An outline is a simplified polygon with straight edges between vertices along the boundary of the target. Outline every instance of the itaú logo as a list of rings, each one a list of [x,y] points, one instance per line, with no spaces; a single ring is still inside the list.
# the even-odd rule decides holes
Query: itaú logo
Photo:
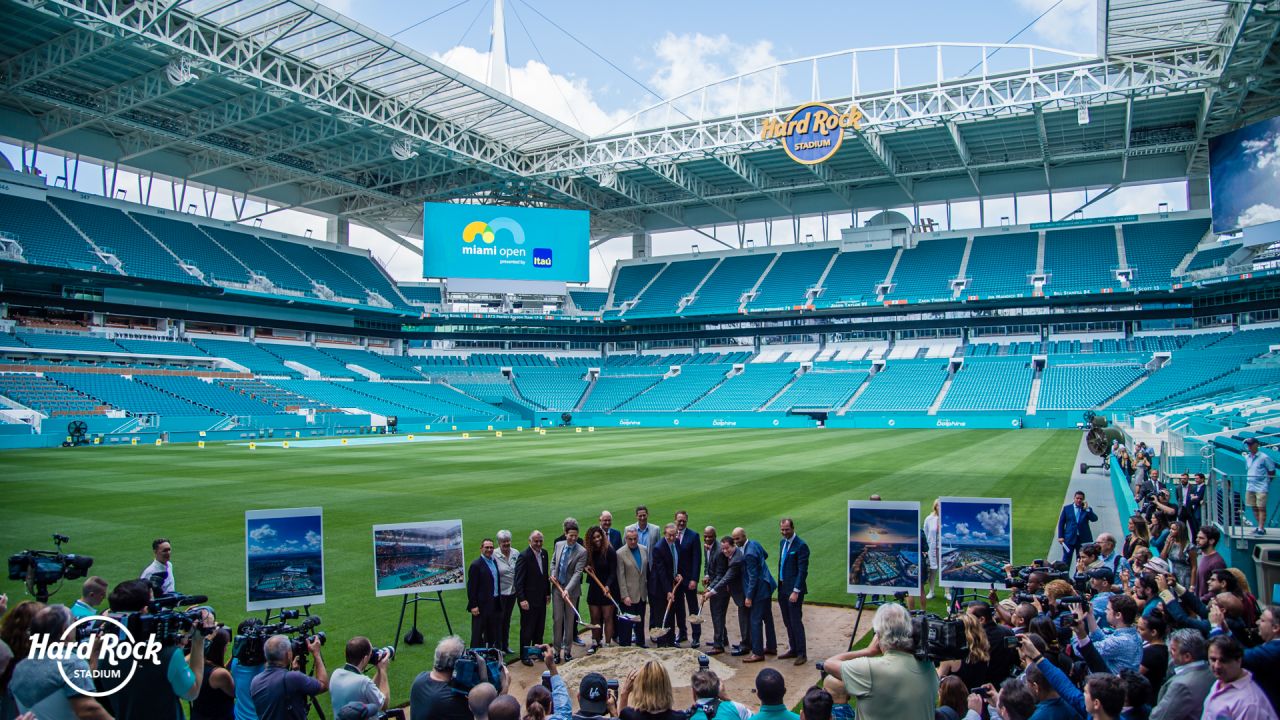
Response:
[[[58,669],[66,685],[80,694],[93,697],[103,697],[112,694],[131,680],[139,662],[148,662],[156,666],[161,664],[159,656],[162,646],[154,635],[143,641],[136,641],[123,623],[111,617],[94,615],[77,620],[58,639],[46,634],[32,634],[28,659],[62,661],[79,658],[97,669],[74,669],[75,680],[105,680],[114,682],[114,687],[105,691],[87,690],[67,675],[66,667],[59,661]],[[94,641],[73,642],[77,635],[77,628],[82,625],[98,625],[104,630]],[[107,624],[115,627],[120,634],[105,632]],[[123,670],[125,661],[129,661],[127,673]]]

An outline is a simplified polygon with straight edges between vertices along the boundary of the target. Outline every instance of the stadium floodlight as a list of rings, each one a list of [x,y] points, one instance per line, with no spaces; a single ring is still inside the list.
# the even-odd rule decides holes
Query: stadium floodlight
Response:
[[[412,159],[418,157],[419,153],[415,150],[411,140],[408,138],[401,138],[392,143],[391,152],[394,158],[400,161],[407,161]]]
[[[691,253],[695,256],[700,255],[700,248],[698,244],[691,244]]]
[[[170,83],[175,86],[182,86],[199,78],[191,69],[189,57],[183,56],[170,61],[166,69],[167,77]]]
[[[1077,121],[1078,125],[1088,125],[1090,121],[1089,107],[1085,106],[1080,106],[1077,111]]]

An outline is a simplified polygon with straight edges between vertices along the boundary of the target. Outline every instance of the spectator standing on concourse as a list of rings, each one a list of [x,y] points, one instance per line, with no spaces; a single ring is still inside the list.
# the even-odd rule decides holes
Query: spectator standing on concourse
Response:
[[[1092,508],[1087,503],[1085,493],[1077,490],[1072,504],[1064,507],[1061,512],[1057,527],[1057,542],[1063,550],[1063,561],[1070,566],[1073,557],[1084,544],[1092,542],[1093,536],[1090,523],[1098,521],[1098,517]]]
[[[1245,440],[1246,450],[1243,456],[1246,466],[1246,505],[1252,508],[1255,522],[1254,535],[1265,535],[1268,493],[1270,484],[1276,477],[1276,466],[1272,459],[1259,451],[1258,442],[1254,436]]]

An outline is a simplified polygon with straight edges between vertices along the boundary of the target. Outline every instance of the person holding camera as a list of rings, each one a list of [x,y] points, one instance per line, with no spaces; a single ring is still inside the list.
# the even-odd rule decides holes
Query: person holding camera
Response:
[[[239,655],[233,657],[229,669],[233,682],[235,697],[234,710],[235,720],[259,720],[253,702],[251,690],[253,679],[265,669],[265,665],[261,662],[256,662],[256,658],[250,661],[254,664],[246,664]],[[252,617],[244,619],[237,627],[237,636],[243,636],[248,635],[263,622],[260,618]]]
[[[329,689],[334,715],[342,708],[352,702],[376,705],[385,710],[390,696],[387,668],[393,653],[387,648],[380,648],[376,653],[367,637],[358,636],[348,641],[345,649],[346,665],[334,671],[330,678]],[[371,663],[375,669],[374,676],[371,680],[363,673]]]
[[[295,665],[291,641],[286,635],[273,635],[263,644],[267,668],[252,681],[251,692],[258,717],[262,720],[305,720],[312,698],[328,691],[329,677],[321,655],[322,643],[318,636],[306,639],[306,649],[314,662],[315,678],[291,668]]]
[[[610,688],[608,680],[600,673],[592,672],[585,675],[580,682],[578,694],[578,711],[572,714],[573,720],[595,720],[599,718],[609,718],[617,716],[617,688]]]
[[[418,675],[410,688],[410,720],[473,720],[465,696],[455,693],[451,685],[454,668],[466,649],[462,639],[454,634],[441,639],[435,647],[432,670]]]
[[[1093,643],[1111,673],[1116,673],[1126,669],[1138,671],[1141,664],[1142,654],[1142,641],[1133,625],[1136,620],[1138,610],[1136,602],[1129,595],[1117,594],[1108,599],[1106,611],[1107,622],[1113,629],[1112,634],[1104,634],[1092,613],[1085,612],[1083,606],[1076,606],[1077,622],[1075,627],[1076,639],[1072,642],[1077,651],[1084,645]]]
[[[710,669],[700,669],[692,675],[690,684],[693,695],[694,704],[689,713],[689,720],[747,720],[752,714],[746,706],[731,701],[725,693],[719,677]]]
[[[198,697],[204,680],[204,638],[208,618],[201,618],[207,622],[194,622],[186,638],[159,637],[163,646],[159,654],[159,663],[136,662],[133,677],[110,696],[115,720],[181,720],[184,716],[180,700],[192,701]],[[152,599],[152,587],[146,579],[127,581],[116,586],[108,598],[112,612],[125,616],[124,621],[136,640],[150,635],[140,617]],[[190,643],[190,654],[184,657],[182,645],[185,641]]]
[[[108,584],[106,580],[98,576],[91,576],[84,581],[82,588],[82,595],[70,609],[76,620],[98,614],[98,607],[105,601],[108,589]]]
[[[868,648],[834,656],[824,662],[824,672],[842,679],[850,695],[857,698],[858,718],[865,720],[932,717],[937,704],[939,679],[931,663],[915,657],[911,619],[905,608],[896,603],[885,603],[878,608],[872,621],[873,639]]]
[[[111,714],[94,698],[81,693],[96,690],[88,673],[90,665],[83,659],[73,656],[59,660],[48,658],[28,658],[16,666],[8,687],[20,713],[30,712],[44,720],[111,720]],[[32,619],[29,630],[31,635],[49,638],[49,647],[73,645],[72,640],[62,641],[63,635],[74,620],[71,612],[63,605],[52,605],[42,608]]]

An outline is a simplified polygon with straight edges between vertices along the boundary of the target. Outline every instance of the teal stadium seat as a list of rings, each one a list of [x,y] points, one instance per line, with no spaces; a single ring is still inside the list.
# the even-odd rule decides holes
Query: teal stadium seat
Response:
[[[761,282],[756,296],[748,305],[748,310],[778,310],[789,309],[806,304],[806,290],[816,285],[837,251],[833,249],[780,252],[777,260]]]
[[[970,281],[961,296],[966,298],[1021,297],[1030,296],[1033,288],[1029,277],[1035,272],[1038,241],[1038,233],[1010,233],[1006,234],[975,235],[965,274]]]
[[[682,410],[717,387],[725,378],[732,366],[726,365],[699,365],[687,364],[681,366],[680,374],[664,379],[647,391],[618,406],[618,411],[639,412],[674,412]]]
[[[276,356],[283,362],[290,361],[298,363],[319,373],[322,377],[341,378],[364,381],[365,377],[349,369],[341,362],[309,345],[300,345],[281,343],[272,343],[260,342],[259,347]]]
[[[1172,272],[1182,260],[1199,242],[1209,230],[1210,221],[1206,218],[1126,224],[1122,226],[1127,265],[1133,272],[1129,288],[1142,290],[1167,288],[1173,283]]]
[[[654,370],[645,374],[641,369],[602,370],[581,408],[582,412],[609,412],[648,389],[660,381],[666,370]]]
[[[515,385],[522,397],[526,400],[545,410],[562,412],[573,411],[576,407],[588,385],[585,379],[585,366],[577,366],[546,368],[529,366],[516,369]],[[599,366],[598,360],[594,365]]]
[[[903,251],[892,280],[893,290],[886,296],[886,300],[906,300],[914,302],[933,301],[949,301],[954,294],[949,283],[958,276],[967,238],[959,237],[945,239],[923,240],[913,249]]]
[[[34,264],[101,272],[118,276],[116,270],[95,253],[91,245],[46,202],[38,200],[4,194],[0,194],[0,230],[14,235],[23,249],[23,255],[28,263]]]
[[[1208,269],[1224,265],[1229,257],[1242,248],[1242,244],[1236,243],[1234,244],[1223,244],[1200,249],[1192,259],[1185,270],[1189,272]]]
[[[411,303],[418,303],[430,305],[438,305],[442,303],[442,295],[440,287],[436,286],[418,285],[400,284],[398,287],[402,295]]]
[[[775,253],[764,253],[725,257],[711,273],[698,292],[695,301],[685,308],[681,315],[733,314],[738,312],[741,296],[754,286],[775,255]]]
[[[1048,231],[1045,235],[1045,249],[1044,270],[1050,277],[1044,289],[1046,295],[1096,293],[1106,290],[1121,289],[1113,271],[1119,265],[1115,227],[1110,225]]]
[[[613,294],[613,310],[606,310],[605,317],[617,318],[620,314],[618,310],[626,302],[634,299],[657,274],[664,269],[667,263],[654,263],[620,266],[616,269],[615,274]]]
[[[782,390],[795,376],[799,365],[779,363],[747,363],[742,372],[724,381],[711,392],[688,407],[689,411],[722,412],[743,412],[758,410]]]
[[[112,252],[121,261],[124,271],[131,276],[187,284],[201,284],[199,280],[182,269],[173,254],[161,245],[128,215],[119,209],[57,198],[50,198],[50,202],[60,210],[102,250]]]
[[[851,366],[844,364],[831,363],[829,364],[815,364],[813,369],[797,378],[795,382],[764,409],[771,410],[790,410],[794,408],[813,408],[834,410],[844,406],[868,376],[869,368],[865,366]]]
[[[952,411],[963,410],[1024,410],[1028,405],[1034,374],[1029,358],[1012,360],[975,358],[967,360],[956,374],[948,391],[940,406],[940,410]]]
[[[867,251],[843,252],[837,257],[824,283],[824,290],[815,303],[817,307],[833,307],[875,303],[878,299],[877,288],[886,278],[890,266],[898,251],[894,248]]]
[[[575,307],[584,312],[589,312],[593,313],[601,311],[607,301],[608,293],[604,291],[570,290],[569,293]]]
[[[865,390],[850,407],[850,411],[925,411],[930,407],[948,376],[948,362],[936,360],[909,360],[890,360],[883,369],[872,376]]]
[[[212,411],[139,382],[129,380],[121,376],[102,373],[49,373],[48,377],[98,400],[126,411],[132,415],[155,414],[162,416],[189,417],[217,414]]]
[[[696,259],[670,262],[664,270],[639,297],[637,302],[624,316],[629,317],[670,316],[676,313],[681,298],[692,293],[715,263],[713,259]]]
[[[308,246],[287,241],[263,239],[263,243],[268,246],[312,280],[321,283],[341,299],[362,304],[367,301],[367,294],[364,287],[327,259],[328,251],[321,251]]]
[[[247,284],[252,280],[244,264],[194,224],[171,218],[139,213],[130,213],[131,217],[157,237],[183,261],[195,266],[203,272],[207,281]]]
[[[198,338],[192,340],[192,344],[212,356],[225,358],[246,368],[251,372],[257,375],[301,378],[301,373],[282,364],[279,358],[253,343],[244,341]]]
[[[81,415],[102,415],[107,408],[106,404],[66,385],[57,382],[49,377],[23,373],[0,373],[0,394],[48,416]]]
[[[310,279],[301,271],[277,253],[264,241],[253,235],[235,230],[213,227],[206,227],[202,229],[231,254],[240,259],[250,271],[263,276],[278,288],[295,294],[310,295],[313,289]]]

